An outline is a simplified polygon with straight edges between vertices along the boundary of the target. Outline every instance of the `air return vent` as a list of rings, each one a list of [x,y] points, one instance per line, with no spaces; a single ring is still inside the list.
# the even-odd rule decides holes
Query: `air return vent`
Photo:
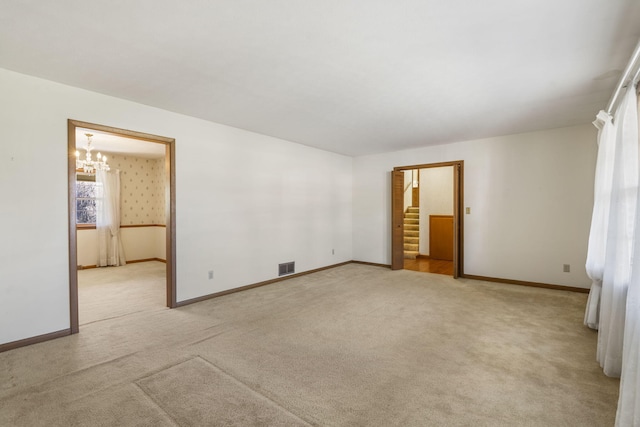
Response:
[[[294,273],[295,271],[295,262],[290,262],[286,263],[283,263],[278,265],[279,276],[281,276]]]

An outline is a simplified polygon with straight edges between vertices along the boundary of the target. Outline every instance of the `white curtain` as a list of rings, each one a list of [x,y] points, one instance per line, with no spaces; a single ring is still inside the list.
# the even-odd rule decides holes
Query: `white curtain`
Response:
[[[634,245],[632,261],[632,270],[627,293],[624,332],[624,339],[621,380],[616,420],[616,426],[635,426],[640,425],[640,296],[640,248],[640,214],[636,216],[635,228],[633,238]],[[630,114],[628,118],[629,138],[635,138],[636,146],[640,141],[638,141],[638,133],[637,116],[635,122]],[[636,195],[636,212],[640,213],[640,193]]]
[[[113,172],[97,171],[96,176],[97,190],[102,193],[98,195],[96,204],[97,206],[96,227],[98,236],[98,266],[120,266],[126,264],[124,253],[120,236],[120,170]]]
[[[631,274],[631,261],[633,245],[638,184],[638,129],[637,98],[633,86],[625,95],[622,102],[615,115],[615,152],[613,166],[612,189],[605,252],[605,259],[600,304],[597,358],[606,375],[616,377],[621,375],[626,300],[626,296]]]
[[[598,138],[598,149],[594,189],[594,202],[591,226],[588,244],[586,267],[587,273],[592,280],[584,321],[585,325],[593,329],[598,329],[600,301],[605,260],[605,252],[610,209],[615,147],[615,128],[610,115],[601,110],[593,124],[599,129]]]

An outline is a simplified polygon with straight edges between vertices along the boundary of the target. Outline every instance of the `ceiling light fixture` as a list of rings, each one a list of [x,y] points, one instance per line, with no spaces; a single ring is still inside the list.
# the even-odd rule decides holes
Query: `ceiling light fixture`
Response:
[[[102,155],[99,151],[97,154],[97,159],[93,161],[91,152],[93,148],[91,146],[91,139],[93,135],[89,133],[85,133],[87,140],[86,154],[85,159],[80,159],[80,152],[76,150],[76,169],[81,170],[85,173],[89,174],[93,174],[98,170],[103,170],[108,171],[111,169],[107,163],[107,157]]]

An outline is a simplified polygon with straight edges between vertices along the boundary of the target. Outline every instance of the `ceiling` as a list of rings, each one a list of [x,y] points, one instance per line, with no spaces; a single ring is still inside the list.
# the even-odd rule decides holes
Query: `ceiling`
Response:
[[[125,155],[130,155],[135,157],[150,158],[156,159],[165,157],[165,152],[166,148],[165,144],[130,138],[105,132],[77,127],[76,130],[76,146],[83,156],[87,145],[87,134],[91,134],[91,144],[94,153],[101,152],[101,154],[110,153],[115,153]]]
[[[633,0],[487,0],[480,2],[464,0],[359,0],[280,0],[188,1],[166,0],[91,0],[0,0],[0,67],[196,117],[348,155],[360,155],[587,123],[606,105],[640,35],[640,2]]]

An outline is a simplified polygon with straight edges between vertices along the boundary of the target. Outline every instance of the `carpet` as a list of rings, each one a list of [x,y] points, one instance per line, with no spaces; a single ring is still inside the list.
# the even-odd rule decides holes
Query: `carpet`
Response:
[[[156,307],[86,324],[80,334],[0,354],[0,425],[238,425],[407,426],[613,426],[619,381],[605,376],[595,360],[596,334],[582,325],[586,294],[483,282],[404,270],[395,271],[367,265],[351,264],[171,310]],[[134,287],[127,298],[136,298]]]

